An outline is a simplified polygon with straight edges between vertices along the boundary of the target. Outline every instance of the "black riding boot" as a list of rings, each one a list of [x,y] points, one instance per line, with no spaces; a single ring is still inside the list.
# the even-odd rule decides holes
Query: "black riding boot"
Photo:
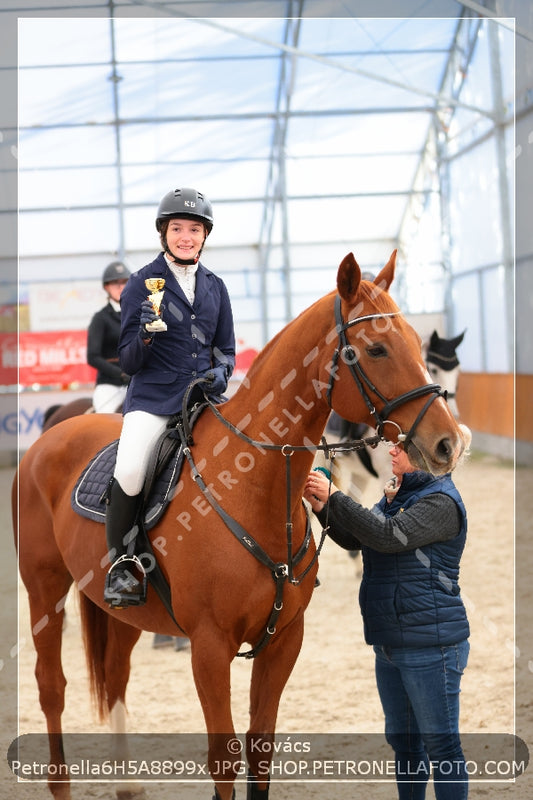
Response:
[[[113,562],[107,574],[104,591],[104,600],[113,608],[124,608],[134,605],[142,605],[146,600],[146,576],[140,560],[133,553],[133,537],[130,544],[128,543],[129,535],[135,529],[137,516],[139,508],[139,495],[130,496],[125,493],[116,479],[114,478],[108,496],[108,504],[106,512],[106,535],[108,549]]]

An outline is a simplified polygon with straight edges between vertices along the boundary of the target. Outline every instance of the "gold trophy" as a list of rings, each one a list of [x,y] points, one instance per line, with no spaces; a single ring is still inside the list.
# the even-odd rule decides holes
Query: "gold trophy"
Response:
[[[145,326],[148,331],[154,332],[167,330],[167,324],[161,319],[160,308],[164,292],[162,291],[165,284],[165,279],[159,278],[150,278],[145,280],[145,285],[150,293],[147,299],[151,301],[154,311],[158,318]]]

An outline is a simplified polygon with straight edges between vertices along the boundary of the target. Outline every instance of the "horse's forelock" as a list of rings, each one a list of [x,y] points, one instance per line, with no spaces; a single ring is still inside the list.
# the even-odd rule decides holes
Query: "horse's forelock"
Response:
[[[397,312],[400,310],[386,289],[366,281],[362,281],[359,286],[355,304],[345,316],[349,321],[365,314]]]

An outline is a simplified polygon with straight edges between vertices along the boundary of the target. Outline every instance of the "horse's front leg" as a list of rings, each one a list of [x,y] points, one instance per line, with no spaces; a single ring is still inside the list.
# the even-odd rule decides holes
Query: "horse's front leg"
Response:
[[[304,617],[302,609],[290,625],[276,633],[269,643],[254,660],[251,682],[250,727],[246,737],[247,760],[249,768],[247,800],[267,800],[269,789],[269,769],[272,758],[272,750],[279,704],[283,690],[292,671],[300,651],[303,638]]]
[[[215,800],[232,800],[235,796],[233,784],[239,770],[240,755],[235,755],[231,744],[235,736],[231,708],[231,663],[234,651],[226,638],[219,632],[195,633],[191,638],[191,662],[195,683],[204,714],[208,736],[208,767],[215,784]]]

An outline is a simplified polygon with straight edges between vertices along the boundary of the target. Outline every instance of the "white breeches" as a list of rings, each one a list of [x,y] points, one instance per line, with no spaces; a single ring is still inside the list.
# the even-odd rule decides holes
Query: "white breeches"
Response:
[[[110,384],[97,384],[94,389],[92,401],[95,413],[115,413],[122,404],[125,398],[127,386],[117,386]]]
[[[122,429],[118,446],[114,476],[125,493],[131,496],[135,496],[141,492],[145,479],[149,461],[153,448],[158,438],[165,429],[169,417],[156,415],[143,411],[132,411],[124,414]]]

